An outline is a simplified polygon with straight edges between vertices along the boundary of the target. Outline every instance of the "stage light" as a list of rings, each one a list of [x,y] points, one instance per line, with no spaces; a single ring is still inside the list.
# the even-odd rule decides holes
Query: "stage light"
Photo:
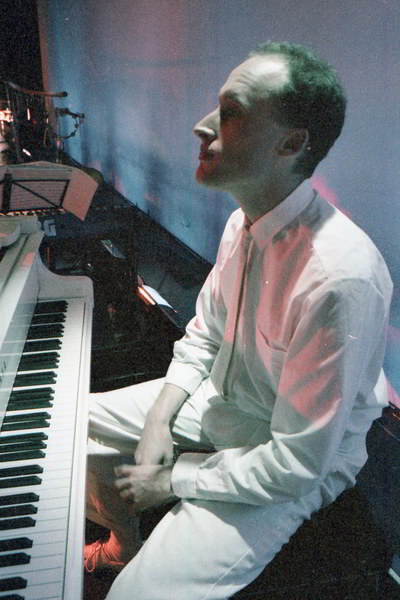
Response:
[[[12,116],[12,112],[10,109],[6,109],[4,110],[0,110],[0,121],[7,122],[12,122],[13,120]]]

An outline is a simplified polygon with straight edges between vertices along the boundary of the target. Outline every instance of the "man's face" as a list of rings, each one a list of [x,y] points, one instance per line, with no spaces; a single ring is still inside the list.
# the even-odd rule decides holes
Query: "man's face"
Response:
[[[284,59],[278,55],[253,56],[233,70],[220,92],[220,106],[200,121],[194,128],[194,132],[201,140],[199,163],[196,173],[196,180],[201,183],[239,196],[268,185],[277,168],[276,146],[285,130],[271,118],[268,97],[270,91],[280,88],[288,79],[288,68]]]

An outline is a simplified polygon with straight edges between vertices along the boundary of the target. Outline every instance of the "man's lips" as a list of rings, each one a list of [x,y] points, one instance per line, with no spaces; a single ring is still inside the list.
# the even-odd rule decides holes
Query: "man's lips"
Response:
[[[202,148],[201,146],[199,156],[199,160],[210,160],[213,156],[213,152],[210,151],[206,148]]]

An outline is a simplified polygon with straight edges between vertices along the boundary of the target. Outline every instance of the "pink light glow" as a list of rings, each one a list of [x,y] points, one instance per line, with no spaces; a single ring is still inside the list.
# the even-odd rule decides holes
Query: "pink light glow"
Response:
[[[352,218],[350,213],[345,210],[340,204],[340,200],[336,192],[328,185],[327,180],[323,176],[319,175],[314,175],[311,179],[313,189],[314,189],[328,202],[343,212],[347,217]]]
[[[389,402],[395,406],[400,409],[400,397],[397,393],[393,386],[391,384],[389,380],[387,379],[388,392],[388,396]]]

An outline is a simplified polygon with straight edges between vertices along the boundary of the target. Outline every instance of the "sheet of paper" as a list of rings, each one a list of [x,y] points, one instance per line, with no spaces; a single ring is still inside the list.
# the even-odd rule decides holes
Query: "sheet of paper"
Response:
[[[0,167],[0,211],[3,207],[6,174],[11,176],[10,210],[14,211],[23,210],[30,210],[55,207],[62,207],[82,220],[85,218],[98,184],[95,180],[80,169],[66,165],[57,164],[43,161],[14,165],[5,165]]]

